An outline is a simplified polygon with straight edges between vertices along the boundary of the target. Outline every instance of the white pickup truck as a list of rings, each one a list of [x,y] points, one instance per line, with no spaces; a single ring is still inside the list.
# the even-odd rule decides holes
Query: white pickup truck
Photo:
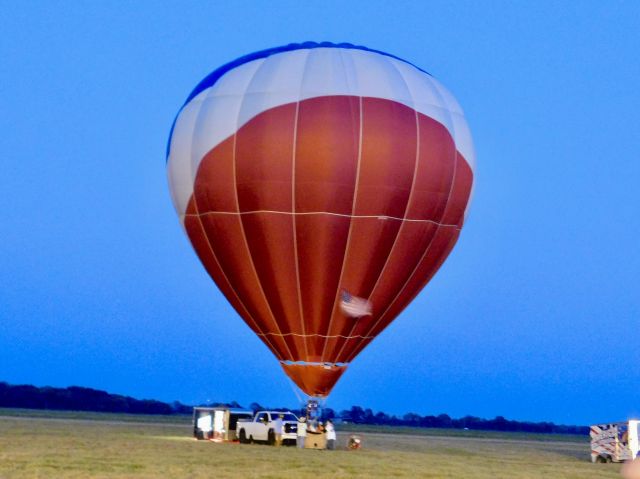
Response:
[[[286,411],[258,411],[255,415],[253,419],[239,419],[236,426],[236,435],[241,443],[248,443],[256,441],[265,442],[271,445],[275,444],[275,440],[274,421],[282,414],[283,426],[282,440],[283,444],[288,444],[295,445],[297,434],[297,418],[293,413]]]

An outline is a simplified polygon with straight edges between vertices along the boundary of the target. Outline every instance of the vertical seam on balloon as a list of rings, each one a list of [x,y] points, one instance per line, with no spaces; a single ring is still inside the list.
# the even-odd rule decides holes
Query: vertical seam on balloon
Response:
[[[338,299],[341,294],[341,286],[348,257],[349,248],[351,240],[353,224],[353,217],[355,213],[361,165],[362,151],[363,123],[363,100],[361,96],[359,97],[359,134],[358,155],[356,171],[356,177],[352,204],[352,208],[348,234],[343,257],[343,261],[334,303],[331,312],[331,317],[325,334],[328,336],[334,319],[337,315],[337,311]],[[325,338],[325,341],[321,355],[321,360],[323,359],[328,343],[328,338]]]
[[[426,248],[420,260],[416,265],[407,280],[391,302],[375,323],[371,326],[363,336],[370,336],[375,329],[382,321],[387,313],[404,291],[406,287],[412,279],[415,273],[424,260],[430,250],[433,243],[441,227],[442,226],[437,226],[434,234]],[[449,203],[455,182],[457,167],[457,149],[455,141],[455,132],[453,132],[452,137],[455,152],[453,174],[446,203],[441,216],[438,221],[438,224],[442,222],[447,211],[447,207]],[[364,340],[361,340],[352,351],[352,355],[347,360],[351,361],[353,357],[353,353],[357,353],[362,346]],[[437,92],[442,102],[443,100],[439,92]],[[450,115],[448,108],[445,111]]]
[[[307,54],[300,84],[300,89],[298,101],[296,103],[296,107],[294,123],[292,158],[292,185],[291,189],[292,197],[292,228],[294,248],[294,256],[296,277],[298,304],[302,334],[306,335],[306,332],[302,299],[300,279],[299,263],[296,222],[297,216],[295,215],[296,209],[296,162],[297,142],[298,124],[300,104],[302,96],[302,90],[304,82],[304,75],[310,54],[310,50]],[[308,350],[307,337],[303,339],[305,357],[307,360],[309,355]]]
[[[425,251],[406,281],[389,305],[375,323],[367,330],[366,334],[361,335],[364,337],[367,336],[371,336],[376,327],[381,323],[386,314],[391,308],[404,291],[407,285],[412,279],[415,273],[426,257],[429,252],[434,241],[441,227],[442,226],[438,226],[433,236],[425,250]],[[455,180],[456,165],[454,162],[454,172],[449,193],[447,198],[447,205],[448,203],[453,189],[453,185]],[[362,345],[363,341],[362,339],[352,351],[352,353],[357,351]],[[354,356],[350,356],[346,361],[351,361]],[[446,205],[444,210],[446,213]],[[453,227],[457,229],[457,225]]]
[[[260,327],[241,300],[238,294],[221,266],[217,257],[214,252],[207,234],[199,214],[196,214],[197,218],[204,236],[206,239],[209,250],[229,287],[235,296],[239,304],[243,309],[248,317],[252,322],[255,328],[258,332],[258,335],[265,338],[266,334],[262,328]],[[266,340],[271,350],[275,353],[277,353],[277,349],[273,346],[272,341]],[[200,212],[194,194],[194,206],[197,212]]]
[[[367,299],[370,300],[379,284],[389,263],[400,236],[404,228],[413,196],[417,176],[420,154],[420,133],[418,112],[415,108],[415,100],[408,85],[405,78],[395,64],[391,61],[389,61],[398,74],[398,75],[405,85],[406,90],[411,99],[415,122],[416,127],[415,131],[416,137],[416,143],[415,158],[412,182],[409,196],[408,196],[402,221],[399,227],[393,244],[389,251],[387,258],[374,285]],[[341,348],[332,360],[337,361],[347,346],[350,341],[346,340]],[[348,335],[352,336],[359,322],[355,320]],[[365,340],[362,337],[361,341]]]
[[[453,116],[460,117],[464,122],[467,129],[469,129],[461,109],[459,113],[451,110],[442,93],[442,90],[447,91],[452,98],[452,96],[445,87],[432,77],[428,77],[429,83],[434,91],[440,99],[443,111],[447,112],[451,126],[451,133],[455,149],[456,157],[456,167],[459,156],[468,165],[472,173],[472,181],[470,190],[462,217],[462,222],[456,223],[461,227],[464,223],[466,219],[466,213],[470,204],[471,199],[471,195],[473,192],[474,183],[473,181],[474,169],[464,156],[459,151],[458,146],[456,125]],[[471,148],[473,148],[473,144],[471,141]],[[470,131],[466,132],[470,135]],[[442,218],[444,220],[444,213]]]
[[[341,285],[351,237],[352,226],[355,210],[356,198],[359,181],[360,165],[362,153],[363,120],[362,101],[362,97],[359,95],[359,123],[358,156],[356,170],[356,177],[352,202],[352,207],[348,235],[343,256],[343,260],[336,293],[331,311],[331,315],[325,336],[325,340],[321,354],[323,360],[329,340],[329,334],[333,321],[334,316],[337,311],[337,304],[338,298],[341,293]],[[339,52],[339,57],[343,66],[343,70],[346,84],[350,94],[357,92],[357,88],[351,93],[349,78],[345,61],[342,52]],[[357,84],[357,75],[356,82]]]
[[[193,205],[196,211],[195,216],[198,220],[202,233],[207,241],[207,245],[212,256],[229,287],[242,307],[254,326],[259,332],[258,334],[264,337],[265,332],[258,324],[247,308],[224,271],[217,256],[214,251],[209,236],[202,222],[202,218],[200,215],[200,209],[198,205],[197,197],[194,190],[192,195],[193,201]],[[278,350],[273,345],[271,341],[267,340],[267,342],[272,351],[277,352]]]
[[[170,152],[168,157],[166,166],[167,172],[167,177],[171,196],[174,207],[180,216],[180,223],[186,235],[186,230],[184,224],[184,219],[182,216],[186,214],[188,203],[193,193],[193,182],[190,180],[191,193],[187,195],[187,199],[184,205],[184,211],[179,211],[180,203],[176,190],[175,183],[171,172],[176,169],[175,164],[176,158],[171,153],[171,146],[173,145],[175,138],[181,136],[174,133],[169,144]],[[191,169],[189,160],[189,171]],[[176,119],[176,125],[177,123],[177,117]]]
[[[237,150],[237,133],[239,128],[240,116],[244,102],[246,98],[246,93],[249,88],[255,79],[258,72],[264,67],[268,60],[267,58],[254,72],[251,79],[248,83],[238,110],[238,117],[236,121],[236,132],[234,133],[232,161],[235,198],[238,212],[240,212],[239,198],[238,194],[237,181],[236,154]],[[238,219],[242,235],[243,242],[245,246],[251,268],[256,278],[259,289],[262,296],[272,318],[278,334],[282,334],[279,324],[274,314],[263,288],[252,257],[242,219],[242,215],[238,215]],[[288,344],[284,341],[283,343],[291,359],[294,357]]]
[[[197,170],[194,174],[194,163],[190,157],[189,166],[191,172],[192,196],[197,219],[203,234],[207,242],[207,245],[212,256],[229,287],[246,313],[248,318],[253,322],[255,329],[259,331],[259,334],[263,335],[264,331],[249,312],[224,271],[211,244],[209,237],[203,224],[195,190],[195,183],[197,174]],[[189,153],[189,156],[193,155],[193,141],[195,137],[195,133],[203,105],[201,103],[195,118],[193,128]],[[277,349],[273,346],[272,342],[267,340],[268,345],[272,351],[277,353]],[[198,167],[202,161],[200,160]]]
[[[411,280],[417,269],[423,261],[428,253],[431,245],[430,245],[425,252],[411,274],[409,278],[394,300],[390,304],[383,314],[386,314],[393,305],[397,299],[404,290],[409,281]],[[364,340],[361,340],[358,344],[356,348],[354,348],[348,357],[342,361],[351,362],[356,355],[367,345],[365,343],[363,346]],[[374,336],[373,332],[383,319],[382,315],[379,320],[369,330],[366,336],[361,336],[364,338],[371,338],[373,339],[379,335],[389,324],[385,325],[383,329]],[[446,225],[447,228],[451,228],[460,231],[460,228],[456,227],[457,226]],[[399,311],[401,312],[409,305],[407,304]],[[437,235],[438,230],[436,232]]]
[[[199,104],[195,117],[191,139],[189,155],[190,159],[189,163],[191,172],[191,184],[194,185],[193,189],[194,205],[195,203],[195,182],[198,168],[202,158],[193,158],[194,150],[194,141],[196,134],[197,127],[201,117],[204,104],[204,98]],[[197,168],[196,166],[194,160],[198,161]]]
[[[194,200],[194,205],[196,205],[195,192],[195,183],[197,171],[195,171],[193,158],[194,150],[194,141],[195,139],[197,126],[202,112],[203,102],[201,101],[197,107],[197,112],[193,123],[193,127],[191,131],[191,140],[189,144],[189,163],[190,177],[192,188],[192,192],[191,194]],[[185,214],[188,207],[188,201],[185,207]]]

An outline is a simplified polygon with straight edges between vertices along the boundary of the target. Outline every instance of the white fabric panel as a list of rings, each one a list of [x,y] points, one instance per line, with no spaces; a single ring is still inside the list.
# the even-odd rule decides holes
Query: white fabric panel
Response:
[[[359,96],[390,99],[409,106],[413,103],[408,90],[398,70],[394,66],[392,58],[373,53],[360,50],[354,50],[349,52],[353,59],[357,74],[358,82],[357,87]]]
[[[411,92],[415,103],[424,105],[427,108],[430,104],[432,109],[443,108],[441,96],[436,94],[431,83],[431,77],[413,66],[402,61],[391,58],[389,60],[394,64],[397,70],[402,76],[406,85]]]
[[[243,64],[226,73],[208,90],[212,96],[233,95],[243,95],[247,89],[258,68],[260,68],[262,64],[267,59],[263,58],[247,63]]]
[[[296,50],[282,54],[273,55],[265,59],[263,64],[255,72],[246,90],[246,93],[288,93],[292,91],[299,92],[302,78],[310,50]]]
[[[339,91],[347,95],[357,95],[356,90],[356,71],[349,56],[346,60],[341,51],[330,51],[337,49],[320,48],[310,50],[303,76],[300,91],[300,98],[309,98],[318,97],[324,95],[327,90],[332,91]]]
[[[270,92],[254,93],[248,93],[244,96],[239,113],[233,129],[229,134],[233,133],[260,113],[271,109],[278,106],[297,102],[299,98],[299,90]],[[213,143],[211,147],[216,146]]]
[[[193,182],[190,163],[193,133],[200,108],[201,101],[192,101],[181,111],[180,116],[176,122],[171,140],[170,155],[167,166],[168,180],[171,194],[174,206],[182,222],[184,214],[186,210],[189,199],[193,191]]]
[[[275,55],[268,57],[255,73],[248,86],[241,106],[235,130],[259,114],[277,106],[297,102],[299,98],[301,83],[309,50],[290,51],[290,55]]]
[[[442,85],[439,81],[432,77],[429,78],[431,82],[438,91],[443,99],[443,105],[445,106],[452,112],[462,115],[464,114],[459,104],[453,95],[449,91],[449,90]]]
[[[441,112],[439,117],[431,117],[439,120],[450,132],[455,142],[455,131],[451,112],[435,81],[432,77],[425,77],[425,87],[430,90],[432,94],[437,100],[440,107],[439,110]]]
[[[217,145],[230,136],[229,131],[235,129],[235,127],[243,99],[243,94],[222,96],[208,95],[203,100],[195,99],[191,103],[198,101],[201,105],[193,131],[191,165],[193,176],[192,181],[195,181],[195,176],[199,165],[203,157],[212,149],[212,145]]]
[[[398,71],[402,76],[406,85],[410,91],[414,101],[413,108],[429,117],[436,119],[448,129],[455,141],[455,126],[451,114],[443,102],[443,98],[436,86],[432,82],[432,78],[407,63],[393,59],[393,61]]]
[[[475,157],[470,133],[461,108],[451,93],[432,77],[400,60],[373,52],[354,49],[326,48],[314,48],[279,53],[244,64],[226,73],[211,87],[197,95],[179,114],[171,140],[168,171],[174,204],[180,216],[184,214],[192,190],[195,174],[204,155],[223,140],[232,135],[243,125],[259,114],[276,106],[325,95],[348,95],[389,99],[409,106],[441,123],[450,131],[458,149],[475,171]],[[192,163],[186,168],[180,164],[190,158]]]
[[[470,130],[466,121],[463,115],[453,113],[451,116],[453,123],[454,136],[457,149],[464,157],[471,168],[471,170],[475,172],[475,166],[476,162],[475,157],[475,152]]]
[[[413,96],[415,103],[414,108],[418,111],[437,120],[445,125],[452,135],[457,148],[462,154],[473,171],[475,171],[475,154],[471,135],[461,107],[455,98],[440,82],[418,70],[413,66],[401,61],[392,59],[398,70],[402,75]]]
[[[198,166],[205,154],[235,131],[240,107],[245,91],[257,70],[266,59],[260,59],[242,65],[228,72],[210,88],[201,92],[186,105],[177,118],[171,141],[168,163],[168,174],[173,203],[182,223],[188,202],[193,192],[194,181]]]
[[[472,171],[475,175],[476,165],[475,151],[470,130],[467,123],[462,109],[453,95],[439,82],[434,77],[429,77],[429,80],[443,101],[443,105],[450,113],[449,117],[451,122],[449,130],[452,134],[457,149],[462,155],[470,167]],[[465,221],[468,214],[472,201],[475,188],[475,180],[472,184],[469,200],[468,200],[464,215]]]
[[[443,125],[449,132],[455,141],[454,130],[454,123],[449,110],[444,107],[435,105],[431,103],[426,103],[422,101],[419,93],[418,92],[414,104],[414,108],[424,115],[434,119]]]
[[[452,118],[454,123],[455,139],[457,149],[463,156],[469,165],[475,176],[476,164],[475,151],[470,130],[466,121],[462,114],[452,114]],[[466,220],[473,198],[476,182],[474,178],[464,215],[465,220]]]

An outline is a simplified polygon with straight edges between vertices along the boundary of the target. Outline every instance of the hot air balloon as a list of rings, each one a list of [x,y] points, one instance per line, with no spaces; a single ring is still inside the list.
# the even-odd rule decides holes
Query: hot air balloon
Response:
[[[474,153],[470,133],[461,108],[451,94],[426,71],[393,55],[349,44],[307,42],[259,51],[221,66],[201,81],[190,94],[174,121],[167,148],[167,171],[172,198],[181,223],[205,269],[240,316],[273,353],[288,376],[309,396],[326,397],[353,359],[396,318],[436,273],[457,241],[465,219],[474,180]],[[348,305],[359,314],[348,314]]]

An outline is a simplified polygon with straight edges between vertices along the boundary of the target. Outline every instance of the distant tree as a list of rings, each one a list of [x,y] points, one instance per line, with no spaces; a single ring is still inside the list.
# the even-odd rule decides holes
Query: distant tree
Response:
[[[191,414],[193,407],[191,406],[185,405],[183,404],[179,401],[174,401],[171,405],[173,414]]]
[[[372,410],[368,408],[364,410],[362,420],[364,424],[374,424],[375,420],[375,417]]]
[[[351,422],[358,424],[362,424],[363,423],[364,415],[364,411],[362,407],[358,406],[352,406],[352,407],[349,412],[349,415],[351,419]]]
[[[381,425],[388,424],[390,419],[388,415],[383,412],[379,412],[375,414],[374,418],[375,424]]]
[[[329,408],[324,408],[322,411],[322,420],[325,421],[328,419],[334,419],[336,416],[335,412],[333,409]]]
[[[439,425],[438,427],[445,428],[450,428],[452,424],[452,422],[451,417],[446,414],[441,414],[437,416],[437,420]]]
[[[422,419],[420,415],[413,413],[408,413],[403,416],[403,421],[405,425],[412,426],[419,426],[420,424],[420,420]]]
[[[464,417],[460,419],[460,428],[476,429],[480,429],[479,425],[482,423],[482,419],[472,416],[464,416]]]
[[[506,431],[508,428],[508,422],[505,418],[501,416],[497,416],[491,422],[493,426],[493,429],[501,431]]]

